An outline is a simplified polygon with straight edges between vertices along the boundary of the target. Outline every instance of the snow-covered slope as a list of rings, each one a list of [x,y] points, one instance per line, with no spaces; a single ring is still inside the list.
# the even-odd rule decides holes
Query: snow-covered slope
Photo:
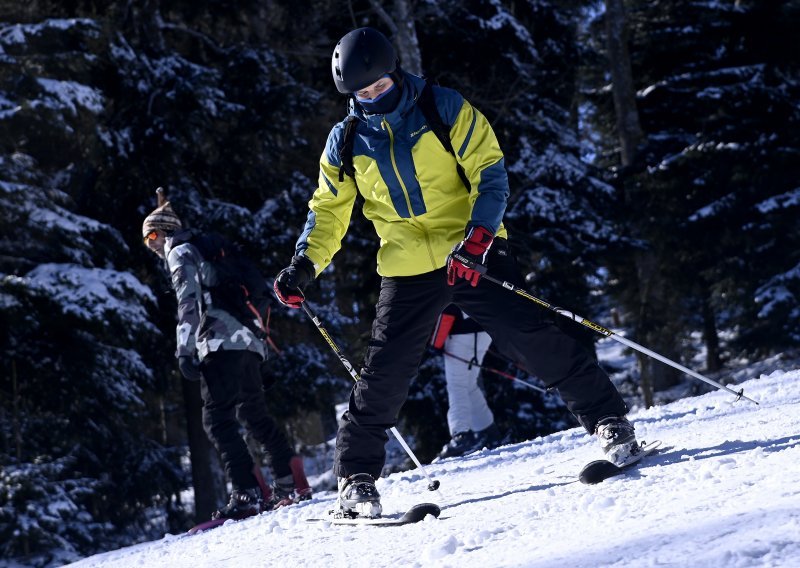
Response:
[[[800,370],[778,371],[744,383],[745,393],[761,403],[757,406],[719,391],[631,414],[640,440],[663,440],[662,451],[646,460],[636,472],[591,487],[577,483],[577,474],[585,463],[601,457],[598,443],[578,428],[542,438],[428,466],[431,476],[441,481],[441,491],[430,493],[426,478],[416,471],[395,474],[377,482],[387,514],[422,501],[434,501],[442,506],[442,517],[398,528],[339,527],[305,521],[325,514],[335,501],[332,493],[318,495],[313,501],[218,528],[196,536],[166,535],[163,539],[91,557],[71,565],[77,567],[314,566],[377,567],[445,566],[493,568],[503,566],[588,568],[653,566],[698,567],[800,567]]]

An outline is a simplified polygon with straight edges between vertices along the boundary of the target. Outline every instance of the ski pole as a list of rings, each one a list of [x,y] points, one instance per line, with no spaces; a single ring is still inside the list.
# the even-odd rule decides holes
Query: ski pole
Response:
[[[513,381],[521,383],[521,384],[544,394],[550,394],[547,390],[522,380],[508,373],[489,367],[482,365],[476,365],[481,369],[498,375]],[[444,355],[465,363],[470,364],[473,362],[446,351],[442,351]]]
[[[355,382],[361,381],[361,378],[333,340],[317,316],[308,305],[307,300],[301,303],[302,308],[315,325]],[[390,430],[402,447],[429,481],[428,490],[433,491],[437,490],[441,483],[437,480],[433,480],[409,446],[395,427],[391,427]]]
[[[502,359],[527,375],[536,378],[533,374],[521,365],[510,358],[495,350],[490,349],[486,352],[494,356]],[[532,385],[528,385],[532,388],[536,389],[545,394],[552,394],[550,390]],[[512,376],[508,374],[503,374],[498,371],[490,368],[489,370],[512,379]],[[513,379],[527,385],[528,383],[514,376]]]
[[[599,333],[675,368],[693,377],[709,384],[721,390],[725,390],[736,396],[736,400],[744,399],[758,405],[759,403],[743,394],[743,387],[737,392],[725,386],[642,346],[635,342],[627,339],[604,327],[570,311],[553,305],[533,295],[509,282],[495,278],[483,272],[482,277],[537,304],[558,314],[574,321]]]

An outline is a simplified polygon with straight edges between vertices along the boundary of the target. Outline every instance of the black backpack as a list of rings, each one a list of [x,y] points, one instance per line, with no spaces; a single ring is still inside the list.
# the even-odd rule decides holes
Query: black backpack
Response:
[[[467,191],[471,191],[471,185],[467,176],[456,155],[449,135],[450,127],[442,119],[437,107],[431,83],[426,79],[425,84],[416,103],[423,115],[431,130],[436,136],[447,151],[456,158],[456,170]],[[340,156],[342,164],[339,170],[339,181],[343,182],[345,173],[355,180],[355,170],[353,162],[353,148],[358,120],[355,116],[349,115],[346,120],[342,144],[340,148]]]
[[[203,259],[213,267],[217,280],[211,284],[206,284],[213,305],[228,312],[263,340],[267,339],[266,321],[271,299],[271,291],[255,263],[243,254],[240,247],[228,241],[217,233],[195,233],[187,241],[195,246]]]

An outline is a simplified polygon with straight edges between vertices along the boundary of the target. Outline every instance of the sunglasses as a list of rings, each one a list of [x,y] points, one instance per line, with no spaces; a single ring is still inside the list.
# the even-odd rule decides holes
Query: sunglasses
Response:
[[[155,230],[151,231],[145,235],[143,239],[145,244],[148,244],[148,241],[155,241],[158,237],[158,232]]]

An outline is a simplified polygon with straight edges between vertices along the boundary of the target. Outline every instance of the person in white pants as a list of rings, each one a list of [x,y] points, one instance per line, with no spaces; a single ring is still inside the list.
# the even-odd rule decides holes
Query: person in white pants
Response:
[[[443,350],[449,407],[447,417],[451,439],[443,448],[437,457],[442,458],[461,456],[486,447],[494,447],[499,443],[501,436],[482,390],[478,382],[483,359],[491,343],[491,337],[475,322],[453,305],[449,305],[441,314],[432,339],[434,349]]]

